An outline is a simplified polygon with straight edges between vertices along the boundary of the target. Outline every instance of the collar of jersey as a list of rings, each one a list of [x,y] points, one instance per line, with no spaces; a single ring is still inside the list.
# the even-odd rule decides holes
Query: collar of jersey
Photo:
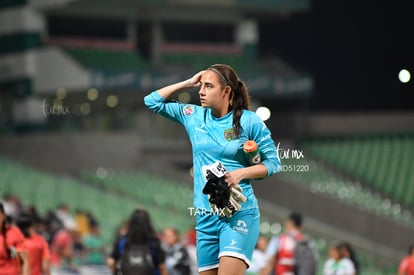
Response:
[[[214,116],[212,113],[212,111],[210,107],[208,110],[209,114],[209,116],[210,116],[212,120],[217,121],[224,121],[228,119],[232,114],[232,111],[231,111],[224,116],[223,117],[219,117],[219,118]]]

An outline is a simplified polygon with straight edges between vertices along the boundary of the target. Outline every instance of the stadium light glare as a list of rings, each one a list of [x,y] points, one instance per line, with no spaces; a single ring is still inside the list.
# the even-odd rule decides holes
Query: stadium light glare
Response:
[[[401,69],[398,75],[398,79],[399,77],[400,82],[404,83],[408,83],[410,81],[411,77],[411,76],[410,72],[406,69],[402,69],[402,71]]]
[[[58,97],[53,100],[53,105],[56,106],[62,106],[63,105],[62,100]]]
[[[269,233],[271,225],[270,227],[270,224],[267,222],[262,222],[260,226],[260,230],[262,234],[266,234]]]
[[[119,101],[117,96],[115,95],[109,95],[106,100],[106,103],[108,107],[113,108],[117,106]]]
[[[93,88],[92,88],[88,90],[87,93],[87,97],[90,101],[94,101],[98,98],[99,94],[99,91],[97,89]]]
[[[106,169],[102,167],[98,167],[96,170],[96,176],[101,179],[105,179],[108,175],[108,173],[107,169]]]
[[[271,112],[269,108],[262,106],[257,108],[256,113],[260,118],[263,121],[265,121],[269,119],[271,115]]]
[[[270,228],[270,232],[274,235],[275,235],[279,234],[282,230],[282,227],[280,223],[273,223]]]
[[[82,115],[86,115],[85,116],[90,114],[91,110],[90,104],[88,103],[82,103],[80,106],[80,112]]]
[[[56,92],[56,95],[57,99],[62,100],[66,97],[67,93],[67,90],[64,88],[58,88]]]

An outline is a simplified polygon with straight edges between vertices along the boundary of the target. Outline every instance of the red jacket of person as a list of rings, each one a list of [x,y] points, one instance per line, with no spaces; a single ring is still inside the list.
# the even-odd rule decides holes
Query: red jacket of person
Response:
[[[294,267],[295,263],[294,256],[294,252],[297,241],[301,241],[304,238],[302,234],[298,232],[293,233],[288,233],[282,234],[279,238],[279,243],[278,250],[276,254],[275,269],[275,273],[278,275],[294,275]]]
[[[21,265],[20,260],[16,254],[18,252],[25,252],[26,248],[24,236],[18,228],[14,226],[6,226],[6,236],[3,236],[0,232],[0,275],[15,275],[21,273]],[[12,255],[8,256],[6,249],[5,251],[4,239],[6,240],[7,246],[9,249],[13,250]]]
[[[401,262],[399,266],[399,272],[400,274],[409,275],[414,275],[414,258],[411,256],[406,256]]]

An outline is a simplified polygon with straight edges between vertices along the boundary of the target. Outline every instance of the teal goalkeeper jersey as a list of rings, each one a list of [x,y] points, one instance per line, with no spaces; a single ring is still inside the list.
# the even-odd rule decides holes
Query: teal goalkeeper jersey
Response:
[[[272,140],[270,131],[265,124],[255,113],[244,109],[240,121],[242,129],[240,136],[236,138],[233,128],[233,118],[232,111],[223,117],[219,118],[214,117],[210,108],[205,108],[197,105],[175,102],[162,98],[156,90],[144,98],[145,105],[154,112],[179,123],[184,126],[192,145],[194,180],[194,207],[198,209],[205,209],[210,210],[208,196],[202,193],[206,180],[201,168],[219,161],[230,171],[245,167],[249,165],[248,159],[244,155],[242,148],[243,143],[249,140],[254,140],[258,145],[261,152],[261,162],[267,169],[268,176],[280,171],[281,165],[274,142]],[[259,207],[251,185],[251,181],[246,179],[239,183],[247,200],[242,206],[242,210]]]

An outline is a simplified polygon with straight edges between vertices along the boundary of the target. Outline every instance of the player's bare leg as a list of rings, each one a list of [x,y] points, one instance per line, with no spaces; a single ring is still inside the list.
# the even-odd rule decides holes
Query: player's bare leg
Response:
[[[234,257],[224,256],[220,257],[218,273],[218,275],[244,275],[246,270],[246,266],[245,262],[240,259]]]

